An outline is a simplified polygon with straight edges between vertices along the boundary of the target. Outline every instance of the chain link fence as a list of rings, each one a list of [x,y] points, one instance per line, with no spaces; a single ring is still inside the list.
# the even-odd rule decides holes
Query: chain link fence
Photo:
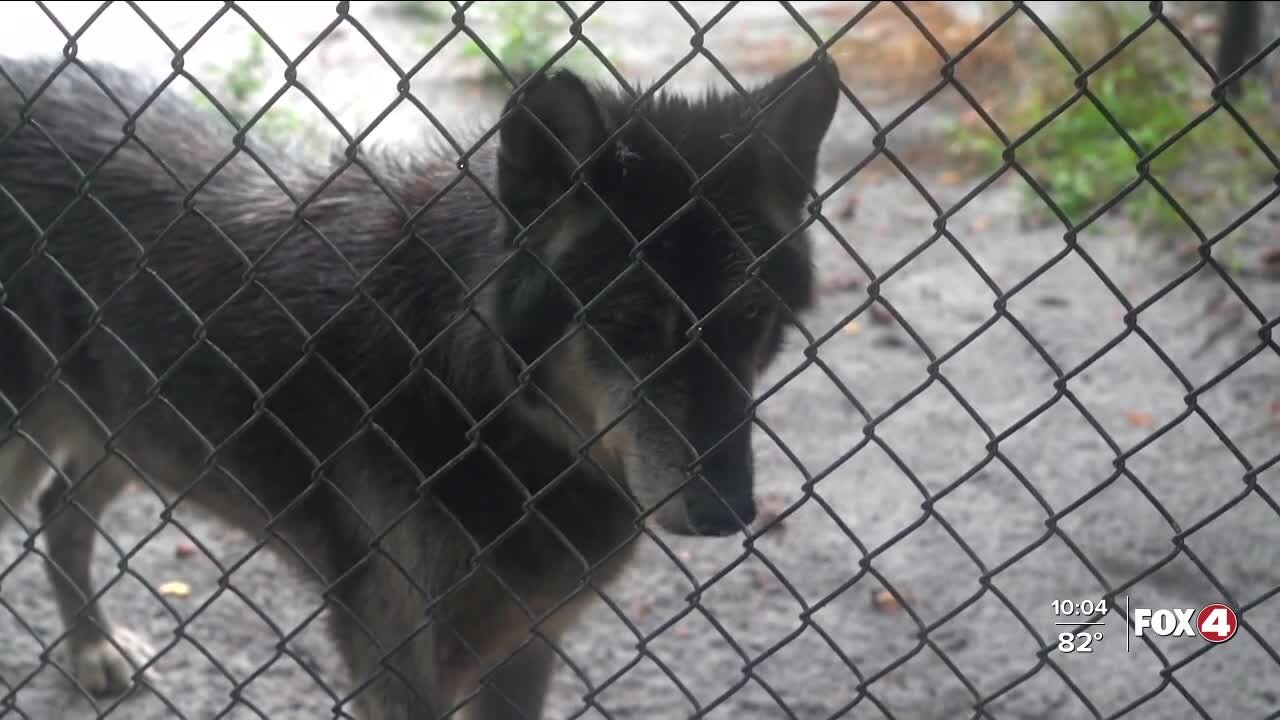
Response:
[[[615,3],[35,3],[0,7],[0,596],[0,718],[951,718],[1280,717],[1280,505],[1280,350],[1273,336],[1280,313],[1279,15],[1273,3]]]

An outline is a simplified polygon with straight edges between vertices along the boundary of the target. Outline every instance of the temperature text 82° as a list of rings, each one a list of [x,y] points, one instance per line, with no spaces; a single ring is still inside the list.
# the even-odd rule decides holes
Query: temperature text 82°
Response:
[[[1103,639],[1103,634],[1100,630],[1095,632],[1062,633],[1058,634],[1058,651],[1065,653],[1093,653],[1093,644]]]

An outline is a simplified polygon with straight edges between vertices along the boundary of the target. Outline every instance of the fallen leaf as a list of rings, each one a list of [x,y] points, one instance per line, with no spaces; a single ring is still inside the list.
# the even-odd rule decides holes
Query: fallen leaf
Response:
[[[751,572],[752,584],[758,590],[769,592],[775,592],[781,589],[782,585],[780,580],[772,573],[764,570],[756,569]]]
[[[785,498],[777,494],[768,494],[756,499],[757,513],[753,529],[758,530],[768,526],[770,531],[783,530],[783,523],[778,519],[787,508],[788,504]]]
[[[1150,413],[1134,410],[1132,410],[1127,413],[1126,419],[1130,426],[1137,427],[1149,427],[1155,424],[1155,419]]]
[[[181,541],[176,545],[175,552],[176,556],[181,559],[188,558],[196,554],[197,549],[194,543],[187,541]]]
[[[961,174],[957,171],[949,170],[939,174],[939,181],[945,185],[955,185],[960,183],[962,178]]]
[[[888,590],[882,589],[878,589],[871,592],[871,599],[872,607],[879,612],[884,613],[893,613],[902,610],[902,605]],[[910,596],[905,593],[900,593],[907,602],[910,602]]]
[[[862,287],[862,280],[856,276],[852,275],[841,275],[822,284],[821,289],[824,293],[857,290]]]
[[[894,323],[894,317],[887,308],[879,304],[874,304],[869,309],[869,317],[874,324],[881,325],[888,325]]]
[[[689,562],[691,558],[691,553],[687,550],[681,550],[676,552],[676,556],[679,561],[683,563]]]
[[[673,633],[677,638],[684,639],[688,638],[691,634],[689,629],[683,625],[677,625],[673,627]]]
[[[879,337],[873,342],[878,346],[889,348],[898,348],[905,347],[907,344],[905,339],[896,334],[887,334]]]
[[[172,581],[161,584],[158,590],[163,596],[184,598],[190,595],[191,589],[187,583],[180,581]]]
[[[842,204],[839,208],[836,215],[838,219],[845,221],[853,220],[856,215],[858,204],[858,196],[854,195],[849,197],[847,201]]]
[[[1276,247],[1263,252],[1261,260],[1263,267],[1269,270],[1280,272],[1280,247]]]
[[[653,604],[644,600],[635,600],[628,606],[627,615],[634,620],[641,620],[648,616],[653,611]]]
[[[857,321],[851,321],[843,327],[842,332],[847,335],[854,335],[860,332],[861,328]]]
[[[975,217],[972,223],[972,229],[977,232],[983,232],[989,229],[991,225],[991,220],[989,216],[984,215],[980,215]]]

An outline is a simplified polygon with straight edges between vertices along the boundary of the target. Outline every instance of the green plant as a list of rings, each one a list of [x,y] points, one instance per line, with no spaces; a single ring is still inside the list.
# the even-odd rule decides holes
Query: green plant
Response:
[[[481,27],[492,25],[493,30],[479,32],[480,39],[488,50],[507,71],[516,76],[526,75],[540,69],[557,54],[569,39],[568,26],[571,20],[556,2],[506,1],[495,0],[476,4],[467,12],[468,18],[477,18]],[[579,43],[556,59],[556,65],[588,72],[588,62],[595,59],[590,52]],[[485,74],[490,79],[501,79],[503,75],[500,68],[494,66],[488,54],[474,41],[469,39],[462,51],[463,57],[483,61],[487,69]]]
[[[389,10],[401,19],[425,23],[439,23],[449,18],[451,8],[449,4],[440,0],[400,0],[394,3]]]
[[[265,64],[265,42],[258,34],[250,34],[248,42],[248,48],[245,54],[235,59],[224,68],[214,66],[206,69],[203,76],[216,78],[209,86],[210,93],[217,99],[217,103],[202,93],[195,96],[195,103],[216,113],[218,104],[239,124],[243,124],[252,114],[251,102],[264,86],[260,74]]]
[[[1159,147],[1160,153],[1149,159],[1149,172],[1200,224],[1219,222],[1249,196],[1251,176],[1268,171],[1269,165],[1234,121],[1222,109],[1175,142],[1164,146],[1210,105],[1210,78],[1189,62],[1185,51],[1171,34],[1155,24],[1088,78],[1088,89],[1098,103],[1085,96],[1077,97],[1048,123],[1037,128],[1073,94],[1074,74],[1047,42],[1028,51],[1025,67],[1032,69],[1015,101],[992,114],[1012,142],[1035,129],[1015,150],[1016,161],[1037,181],[1071,222],[1079,223],[1139,177],[1138,163]],[[1090,3],[1067,27],[1061,38],[1081,64],[1088,68],[1147,18],[1145,3]],[[943,128],[953,153],[977,159],[985,172],[1003,166],[1006,147],[983,123],[951,121]],[[1174,231],[1186,225],[1173,205],[1148,183],[1143,183],[1123,201],[1123,209],[1143,231]],[[1269,143],[1279,137],[1266,91],[1251,86],[1233,105]],[[1028,207],[1045,208],[1033,189],[1027,186]]]
[[[250,33],[245,54],[233,59],[225,68],[212,67],[205,74],[216,79],[209,84],[209,90],[229,116],[242,127],[260,111],[264,100],[266,57],[266,43],[258,33]],[[276,101],[257,121],[249,133],[258,133],[272,141],[314,140],[318,132],[316,128],[308,127],[297,112]],[[216,104],[201,92],[192,97],[197,105],[221,116]]]

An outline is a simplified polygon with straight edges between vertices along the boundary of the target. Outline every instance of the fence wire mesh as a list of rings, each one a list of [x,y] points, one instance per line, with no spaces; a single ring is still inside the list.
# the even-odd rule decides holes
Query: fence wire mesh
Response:
[[[0,8],[0,261],[0,718],[1280,717],[1279,389],[1277,204],[1280,16],[1273,3],[627,3],[601,2],[312,4],[38,3]],[[148,45],[150,75],[101,61]],[[393,144],[378,133],[393,126],[433,140]],[[250,55],[232,60],[227,37],[252,37]]]

